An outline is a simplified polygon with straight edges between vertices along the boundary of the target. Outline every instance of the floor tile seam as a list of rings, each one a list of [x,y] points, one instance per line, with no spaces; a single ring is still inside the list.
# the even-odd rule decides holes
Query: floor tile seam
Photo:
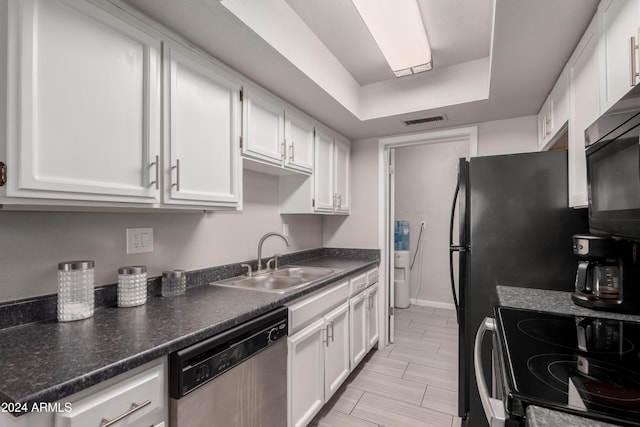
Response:
[[[411,362],[409,362],[423,367],[440,369],[448,372],[457,373],[457,367],[450,369],[440,366],[429,365],[424,363],[420,363],[415,361]],[[393,358],[396,360],[400,360],[402,359],[397,359]]]
[[[363,421],[383,427],[379,423],[373,422],[369,420],[356,416],[358,415],[348,414],[349,416],[359,420]],[[354,407],[352,410],[352,412],[354,411],[360,402],[360,401],[368,391],[364,390],[363,389],[363,393],[361,396],[358,400],[358,402]],[[374,394],[376,393],[371,393]]]
[[[408,402],[407,400],[403,400],[392,397],[394,396],[389,394],[384,394],[383,395],[384,391],[369,390],[353,385],[351,386],[366,393],[368,393],[374,396],[378,396],[400,403],[418,408],[421,408],[420,403],[417,404],[412,402]],[[364,394],[361,396],[361,400],[364,396]],[[357,404],[352,411],[357,407]]]
[[[369,372],[374,372],[378,374],[383,375],[390,378],[395,379],[401,379],[401,380],[416,384],[420,385],[424,385],[426,391],[426,384],[422,383],[421,382],[394,376],[379,372],[375,371],[371,371]]]

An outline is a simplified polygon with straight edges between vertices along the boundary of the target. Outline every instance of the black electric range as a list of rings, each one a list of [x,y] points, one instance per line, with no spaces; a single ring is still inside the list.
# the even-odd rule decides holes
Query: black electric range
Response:
[[[615,424],[640,426],[640,323],[589,317],[562,315],[527,310],[499,307],[496,312],[498,359],[499,370],[494,371],[502,386],[502,398],[505,402],[506,412],[512,416],[524,418],[527,405],[535,405],[563,411]]]

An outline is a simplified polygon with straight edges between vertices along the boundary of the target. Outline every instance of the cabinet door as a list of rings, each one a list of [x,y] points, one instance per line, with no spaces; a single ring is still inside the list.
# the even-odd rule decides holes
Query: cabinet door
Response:
[[[8,196],[75,200],[137,202],[147,203],[158,202],[160,193],[155,180],[160,137],[160,42],[149,34],[87,2],[64,0],[27,0],[9,2],[10,35],[9,39],[8,108]]]
[[[243,91],[243,137],[242,154],[246,157],[277,166],[282,166],[283,159],[284,127],[284,107],[268,95],[258,91],[257,89],[245,87]]]
[[[313,123],[302,115],[287,109],[285,112],[285,142],[286,148],[285,163],[285,167],[307,173],[313,172],[314,150],[314,133],[315,127]]]
[[[210,62],[183,48],[165,45],[164,56],[167,99],[165,103],[166,124],[165,167],[165,204],[190,204],[210,206],[237,206],[240,199],[241,163],[239,149],[240,107],[239,98],[240,84]]]
[[[367,303],[366,292],[361,292],[361,293],[350,299],[350,344],[351,366],[354,367],[363,359],[367,352]]]
[[[640,23],[639,18],[640,0],[609,0],[601,2],[598,10],[601,17],[601,24],[600,51],[603,56],[601,74],[601,91],[600,108],[603,113],[608,109],[637,83],[637,79],[630,74],[632,56],[636,60],[636,71],[638,52],[630,53],[630,40],[633,36],[637,45],[638,41]]]
[[[316,129],[315,146],[314,188],[315,211],[327,211],[332,212],[334,209],[334,192],[333,188],[334,170],[334,148],[333,137],[319,129]]]
[[[369,350],[375,346],[379,339],[379,323],[378,319],[379,315],[379,299],[378,284],[376,284],[367,289],[367,340],[368,338],[367,346],[367,350]]]
[[[350,145],[348,141],[344,141],[336,138],[334,152],[335,178],[334,188],[336,200],[336,212],[347,213],[350,211]]]
[[[569,92],[568,69],[566,66],[560,75],[549,96],[552,121],[552,131],[554,137],[562,127],[569,119]]]
[[[571,207],[587,206],[586,158],[585,153],[585,145],[584,130],[599,116],[599,89],[598,85],[599,77],[596,47],[598,42],[598,15],[596,15],[584,34],[569,63],[570,93],[570,119],[568,140],[569,148],[568,153],[569,203]]]
[[[327,402],[348,376],[350,371],[349,342],[349,303],[345,303],[327,315],[325,319],[327,330],[327,340],[325,344],[325,391],[323,396]]]
[[[291,427],[306,426],[324,404],[324,365],[325,343],[327,336],[324,319],[315,322],[299,332],[288,338],[288,372],[288,425]]]

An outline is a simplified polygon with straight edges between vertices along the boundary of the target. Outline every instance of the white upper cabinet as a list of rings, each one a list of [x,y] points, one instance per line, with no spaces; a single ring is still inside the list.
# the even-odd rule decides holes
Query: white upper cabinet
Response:
[[[538,120],[539,150],[547,149],[556,138],[567,122],[569,118],[569,88],[568,67],[565,67],[559,77],[538,115]]]
[[[303,114],[287,106],[276,98],[257,88],[246,85],[243,90],[242,102],[243,106],[242,147],[242,155],[248,161],[244,163],[248,168],[271,174],[282,175],[297,173],[309,174],[313,172],[314,123]]]
[[[336,213],[350,213],[350,145],[349,141],[335,138],[334,159],[334,194],[335,202],[334,209]]]
[[[323,214],[350,214],[350,142],[334,134],[329,130],[317,125],[315,129],[314,162],[313,174],[309,177],[303,176],[281,176],[279,182],[280,213],[285,214],[318,213]]]
[[[637,74],[639,62],[639,54],[637,49],[640,25],[640,0],[603,0],[599,6],[599,12],[601,21],[600,53],[603,59],[600,63],[601,67],[601,86],[600,111],[604,112],[639,82]]]
[[[600,112],[599,105],[600,94],[599,89],[599,67],[597,51],[598,39],[598,16],[597,14],[587,29],[569,62],[570,96],[570,117],[568,140],[569,150],[568,155],[569,207],[581,207],[587,205],[586,160],[584,131],[598,116]]]
[[[333,212],[335,205],[335,193],[333,187],[335,172],[334,141],[333,136],[322,130],[316,129],[315,154],[315,162],[314,177],[315,189],[313,198],[315,210],[321,212]]]
[[[240,204],[242,167],[239,149],[240,127],[240,98],[241,83],[206,59],[179,46],[164,44],[165,104],[164,189],[163,202],[167,204],[236,207]]]
[[[160,202],[157,159],[160,153],[160,41],[151,35],[89,3],[69,0],[10,0],[8,4],[8,44],[4,60],[8,61],[7,74],[7,138],[2,143],[0,157],[7,165],[7,182],[4,202],[14,203],[16,199],[26,204],[82,204],[87,201],[141,203],[145,204]]]
[[[317,212],[339,213],[348,214],[350,210],[350,145],[349,141],[335,137],[327,131],[316,129],[316,135],[314,181],[314,207]]]
[[[289,109],[285,110],[285,146],[286,148],[284,166],[288,168],[300,171],[306,173],[312,173],[314,166],[314,144],[315,126],[313,122],[301,114]]]
[[[255,88],[245,86],[243,93],[243,129],[242,153],[245,158],[257,160],[264,163],[276,166],[281,166],[284,154],[283,146],[284,140],[284,107],[269,95]]]

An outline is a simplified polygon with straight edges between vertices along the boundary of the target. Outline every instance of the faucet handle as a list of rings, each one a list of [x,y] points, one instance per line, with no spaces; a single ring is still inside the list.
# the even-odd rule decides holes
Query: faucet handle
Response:
[[[271,269],[271,265],[273,262],[273,268],[274,270],[278,270],[278,261],[281,255],[282,254],[275,254],[274,257],[267,262],[267,268],[268,270]]]
[[[252,269],[250,264],[244,264],[244,263],[240,265],[242,266],[240,267],[245,268],[247,269],[246,276],[251,277],[252,275]]]

